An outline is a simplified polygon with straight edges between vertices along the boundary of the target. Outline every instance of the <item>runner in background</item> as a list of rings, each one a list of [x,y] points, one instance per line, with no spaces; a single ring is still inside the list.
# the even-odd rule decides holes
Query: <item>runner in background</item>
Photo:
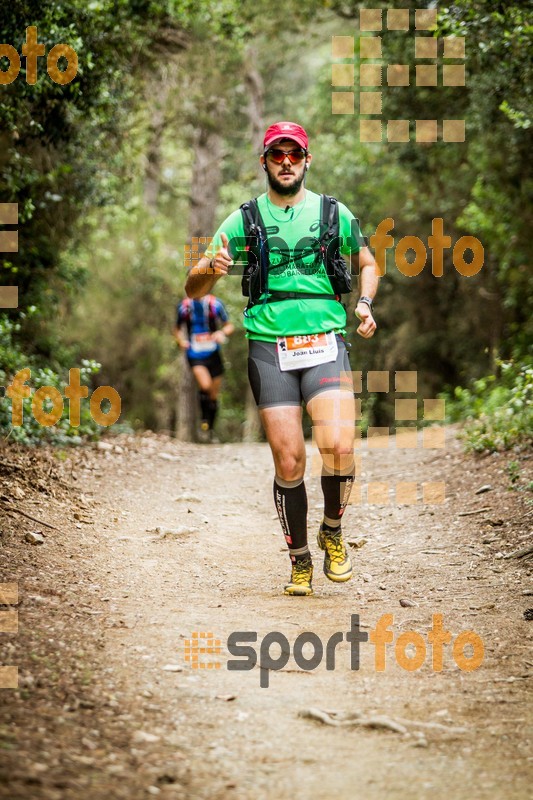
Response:
[[[224,367],[220,351],[220,347],[234,331],[234,325],[229,321],[228,314],[221,300],[213,295],[209,294],[197,299],[184,298],[177,306],[176,324],[174,328],[174,334],[177,344],[184,350],[197,385],[201,419],[201,440],[205,442],[212,441],[214,424],[218,409],[218,397],[220,392]]]

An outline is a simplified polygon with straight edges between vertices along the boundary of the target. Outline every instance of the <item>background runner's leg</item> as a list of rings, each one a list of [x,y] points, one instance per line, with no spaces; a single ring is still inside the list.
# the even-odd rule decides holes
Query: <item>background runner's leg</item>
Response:
[[[221,388],[222,380],[222,376],[219,376],[212,378],[210,391],[209,392],[209,409],[208,420],[210,429],[214,428],[214,424],[218,410],[218,396]]]
[[[210,402],[208,394],[205,392],[200,390],[198,394],[199,394],[199,400],[201,412],[201,417],[202,427],[204,424],[208,424],[209,416],[209,412]]]
[[[208,422],[210,430],[214,427],[214,424],[218,410],[218,400],[209,399],[208,404]]]
[[[196,365],[192,367],[192,371],[197,384],[200,390],[208,394],[210,393],[213,379],[212,378],[207,367],[203,365]]]
[[[211,407],[210,394],[213,380],[207,367],[203,365],[196,365],[191,368],[199,389],[199,399],[201,414],[201,426],[203,430],[209,430],[210,426]]]
[[[217,400],[219,394],[221,389],[222,379],[222,375],[211,378],[211,384],[209,390],[209,395],[212,400]]]

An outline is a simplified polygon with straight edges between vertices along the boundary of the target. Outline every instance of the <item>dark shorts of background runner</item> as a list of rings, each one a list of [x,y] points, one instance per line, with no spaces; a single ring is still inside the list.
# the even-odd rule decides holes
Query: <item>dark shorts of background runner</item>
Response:
[[[334,389],[341,389],[353,392],[353,384],[349,360],[345,342],[341,336],[337,334],[338,351],[336,360],[312,367],[286,371],[280,371],[276,343],[249,340],[248,374],[253,394],[258,408],[278,406],[299,406],[303,400],[306,404],[319,393]]]
[[[212,378],[216,378],[224,373],[224,366],[219,351],[217,351],[200,358],[187,356],[188,363],[191,367],[198,366],[205,366],[208,370]]]

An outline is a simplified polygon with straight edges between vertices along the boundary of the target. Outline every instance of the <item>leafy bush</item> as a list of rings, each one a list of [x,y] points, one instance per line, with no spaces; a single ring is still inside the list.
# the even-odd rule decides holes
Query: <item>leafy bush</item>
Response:
[[[21,426],[12,427],[12,401],[4,393],[0,400],[0,435],[13,441],[29,445],[46,442],[56,445],[79,444],[86,438],[94,440],[98,438],[102,428],[95,423],[91,416],[88,398],[81,401],[80,427],[71,427],[69,419],[69,401],[64,402],[62,418],[54,425],[50,427],[42,426],[33,415],[31,406],[32,400],[31,396],[23,400],[23,421]],[[8,387],[17,371],[28,368],[32,371],[28,383],[33,391],[44,386],[55,387],[63,397],[65,386],[69,383],[67,370],[58,373],[51,368],[41,366],[35,356],[29,358],[13,343],[13,337],[18,331],[20,324],[11,322],[5,314],[0,319],[0,386]],[[91,378],[99,372],[100,364],[91,360],[82,360],[80,368],[80,383],[84,385],[91,384]],[[51,402],[47,400],[43,405],[44,412],[51,411]]]
[[[465,422],[463,435],[468,450],[477,452],[503,450],[508,449],[515,445],[531,441],[533,426],[533,362],[529,361],[524,362],[502,361],[498,362],[499,374],[485,377],[474,381],[471,388],[456,387],[451,398],[447,397],[448,418],[452,421]]]

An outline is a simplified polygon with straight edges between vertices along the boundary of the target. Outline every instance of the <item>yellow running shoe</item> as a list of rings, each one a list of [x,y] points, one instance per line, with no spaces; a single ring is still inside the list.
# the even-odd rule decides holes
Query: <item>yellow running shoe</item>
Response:
[[[304,560],[299,560],[292,564],[291,575],[290,581],[284,588],[284,594],[296,596],[307,596],[313,594],[312,583],[313,567],[311,558]]]
[[[198,442],[203,444],[210,443],[211,439],[211,431],[209,430],[209,426],[206,421],[202,421],[198,433]]]
[[[351,562],[342,538],[341,528],[334,532],[325,531],[321,525],[318,533],[317,540],[318,545],[325,553],[323,569],[325,574],[331,581],[338,582],[344,582],[349,580],[353,575]]]

